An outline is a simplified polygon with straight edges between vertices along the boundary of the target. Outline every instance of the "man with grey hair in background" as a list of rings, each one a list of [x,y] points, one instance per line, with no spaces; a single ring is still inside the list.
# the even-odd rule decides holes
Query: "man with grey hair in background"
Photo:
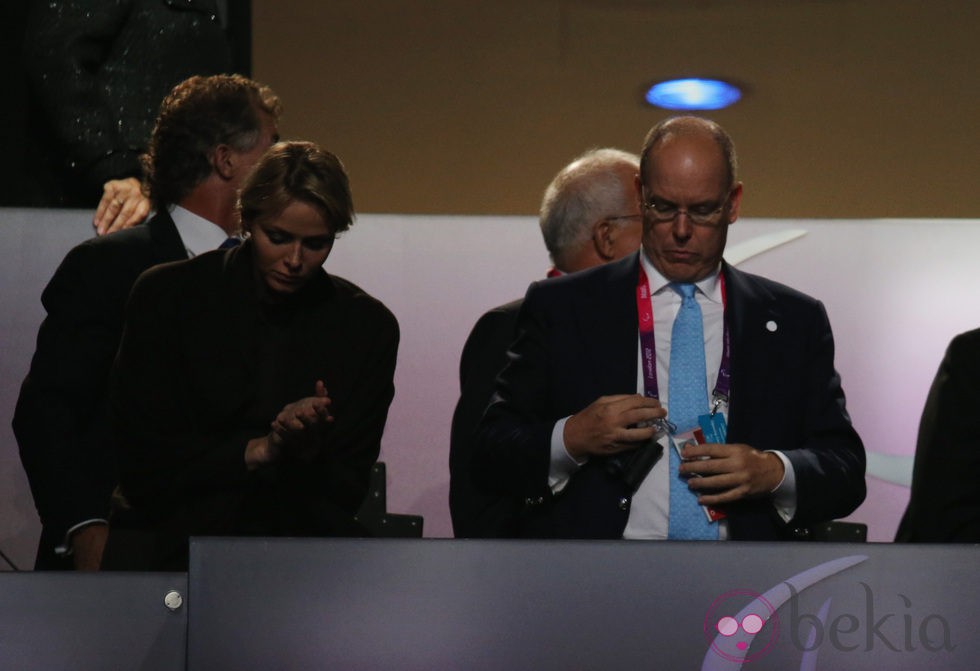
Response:
[[[540,226],[553,266],[548,272],[548,278],[579,271],[627,256],[639,248],[642,234],[639,201],[635,183],[639,168],[639,156],[613,148],[588,150],[562,169],[546,188],[540,211]],[[455,537],[508,537],[517,535],[517,524],[523,502],[516,499],[488,496],[474,487],[469,474],[474,432],[492,395],[496,376],[505,365],[507,349],[513,338],[521,299],[489,310],[479,319],[464,345],[460,365],[461,395],[453,417],[450,454],[450,509]]]

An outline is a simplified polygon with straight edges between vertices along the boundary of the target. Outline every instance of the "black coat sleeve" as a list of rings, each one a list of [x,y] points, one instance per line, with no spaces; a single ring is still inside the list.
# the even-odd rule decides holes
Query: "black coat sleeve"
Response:
[[[111,456],[105,405],[108,376],[120,337],[123,306],[136,271],[117,259],[126,249],[107,239],[82,243],[68,254],[41,295],[47,315],[39,330],[36,350],[17,403],[13,423],[21,457],[45,531],[60,537],[72,526],[87,519],[107,517],[109,497],[116,480]],[[143,233],[134,230],[123,237],[133,238]],[[144,255],[135,248],[129,256],[139,258]]]
[[[797,422],[800,437],[796,443],[786,444],[784,453],[794,468],[796,477],[797,507],[794,524],[812,524],[850,515],[863,501],[866,493],[865,474],[866,458],[862,441],[853,427],[845,406],[845,399],[840,377],[834,367],[834,342],[828,317],[822,304],[813,300],[814,306],[798,326],[801,332],[810,336],[800,338],[799,369],[784,372],[798,391],[801,401],[787,406],[800,412]]]
[[[540,300],[540,282],[531,285],[519,312],[515,337],[507,365],[497,379],[496,391],[477,429],[476,447],[471,466],[472,479],[485,491],[527,500],[550,496],[548,485],[551,433],[557,420],[581,409],[587,402],[575,407],[568,405],[564,395],[573,388],[556,378],[563,371],[552,363],[563,344],[555,335],[550,316],[555,310],[562,311],[562,304],[553,300]]]
[[[956,336],[950,344],[930,389],[920,422],[914,464],[910,501],[895,540],[907,542],[980,542],[980,489],[977,485],[977,474],[980,467],[980,416],[977,412],[980,395],[976,382],[980,373],[980,329]]]
[[[476,429],[493,395],[496,378],[507,362],[507,349],[514,337],[516,316],[521,302],[517,301],[489,311],[478,320],[464,346],[460,362],[460,396],[452,421],[450,452],[450,509],[455,537],[510,537],[516,533],[516,517],[520,510],[520,499],[489,495],[478,489],[471,477],[471,464],[475,443]]]

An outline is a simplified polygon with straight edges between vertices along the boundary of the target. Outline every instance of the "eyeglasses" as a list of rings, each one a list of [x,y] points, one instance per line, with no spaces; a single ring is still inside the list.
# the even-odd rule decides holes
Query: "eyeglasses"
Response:
[[[720,225],[722,213],[728,204],[733,191],[730,191],[718,205],[713,203],[701,204],[686,208],[678,208],[675,204],[659,200],[655,198],[645,198],[643,205],[644,211],[648,217],[659,223],[673,222],[682,214],[686,215],[689,222],[695,226],[714,227]]]

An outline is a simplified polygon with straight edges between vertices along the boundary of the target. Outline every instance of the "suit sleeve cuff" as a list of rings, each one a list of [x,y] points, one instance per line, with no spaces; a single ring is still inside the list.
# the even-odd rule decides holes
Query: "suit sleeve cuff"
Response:
[[[108,520],[100,518],[92,518],[78,523],[68,529],[60,545],[56,546],[54,550],[55,554],[59,556],[70,556],[72,553],[71,536],[78,531],[88,526],[95,524],[108,524]]]
[[[556,422],[551,435],[550,462],[548,484],[550,489],[553,494],[560,492],[567,484],[571,477],[587,460],[578,463],[567,451],[563,439],[564,427],[569,417],[565,417]]]
[[[784,475],[782,481],[771,491],[772,502],[781,519],[785,522],[789,522],[796,514],[797,504],[797,497],[795,477],[795,472],[789,459],[782,452],[775,450],[769,450],[782,461],[784,468]]]

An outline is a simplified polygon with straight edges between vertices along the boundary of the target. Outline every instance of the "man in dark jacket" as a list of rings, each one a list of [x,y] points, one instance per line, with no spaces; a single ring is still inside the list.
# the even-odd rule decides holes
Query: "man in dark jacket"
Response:
[[[106,537],[106,521],[116,476],[110,452],[106,403],[108,375],[121,337],[124,309],[132,284],[143,271],[159,263],[183,259],[218,247],[239,233],[240,224],[236,206],[237,188],[260,156],[277,139],[278,99],[271,90],[241,76],[193,77],[177,85],[163,102],[144,162],[146,184],[158,214],[144,225],[84,242],[70,251],[43,292],[41,300],[48,314],[38,333],[37,349],[16,406],[13,427],[43,527],[35,569],[98,569]]]

